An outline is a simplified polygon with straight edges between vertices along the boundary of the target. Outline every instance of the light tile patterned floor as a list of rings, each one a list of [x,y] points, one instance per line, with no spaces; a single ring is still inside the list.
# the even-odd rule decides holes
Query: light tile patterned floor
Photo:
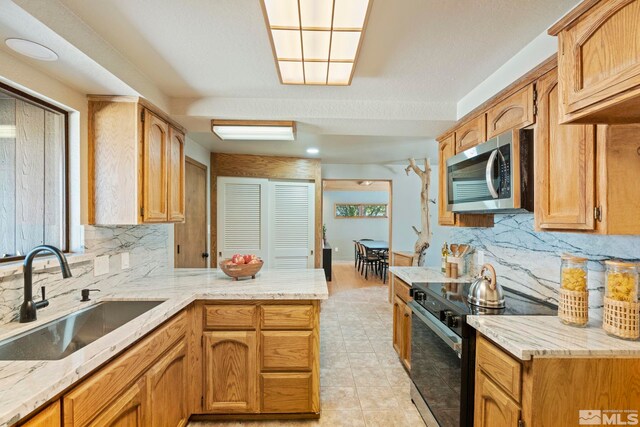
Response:
[[[387,286],[371,287],[347,290],[334,294],[322,304],[321,319],[321,416],[320,420],[233,422],[191,422],[190,427],[290,426],[375,427],[419,427],[425,426],[409,395],[409,378],[392,346],[392,307],[387,301]]]

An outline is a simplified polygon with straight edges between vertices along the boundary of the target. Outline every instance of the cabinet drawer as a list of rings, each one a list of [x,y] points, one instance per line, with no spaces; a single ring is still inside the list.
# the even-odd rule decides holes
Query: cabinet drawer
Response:
[[[314,309],[313,305],[264,305],[262,308],[262,329],[312,329],[314,325]]]
[[[401,299],[404,303],[411,301],[412,299],[409,295],[411,287],[405,282],[400,279],[396,276],[394,279],[394,287],[396,296]]]
[[[313,358],[313,338],[314,336],[312,331],[263,331],[261,336],[262,352],[262,357],[261,364],[262,370],[271,370],[304,371],[311,370]]]
[[[521,364],[517,361],[513,359],[483,337],[479,337],[477,341],[476,356],[476,362],[478,367],[489,377],[508,392],[512,398],[518,402],[520,401],[521,381]]]
[[[267,413],[298,413],[311,412],[312,378],[311,373],[266,373],[261,375],[262,412]]]
[[[487,112],[487,139],[501,134],[510,130],[523,128],[534,123],[533,104],[533,84],[530,84],[497,104]]]
[[[256,323],[256,315],[257,307],[254,305],[242,305],[220,304],[218,305],[206,305],[204,308],[204,325],[205,329],[246,329],[250,330],[255,329]]]

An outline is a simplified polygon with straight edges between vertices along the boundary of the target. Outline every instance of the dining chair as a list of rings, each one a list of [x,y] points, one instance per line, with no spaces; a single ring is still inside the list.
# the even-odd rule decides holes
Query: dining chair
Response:
[[[368,279],[370,269],[373,274],[377,274],[379,270],[379,263],[380,259],[377,254],[372,251],[368,250],[364,245],[360,244],[359,245],[361,251],[362,261],[362,269],[364,272],[365,279]]]

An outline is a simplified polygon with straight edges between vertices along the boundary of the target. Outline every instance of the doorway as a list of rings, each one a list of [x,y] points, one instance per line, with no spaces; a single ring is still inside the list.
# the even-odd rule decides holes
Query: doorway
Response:
[[[185,222],[175,224],[174,229],[174,262],[175,268],[208,268],[207,231],[207,167],[203,164],[186,156],[185,163]]]
[[[344,264],[351,265],[351,271],[355,273],[357,264],[354,241],[365,239],[386,247],[378,252],[389,254],[392,248],[392,180],[338,179],[325,179],[322,184],[323,192],[323,224],[326,235],[324,257],[330,256],[331,262],[325,259],[324,266],[328,280],[334,272],[331,268],[331,264],[344,268]],[[370,283],[377,282],[381,284],[385,280],[378,275],[367,274],[367,279]],[[336,273],[342,270],[337,268]]]

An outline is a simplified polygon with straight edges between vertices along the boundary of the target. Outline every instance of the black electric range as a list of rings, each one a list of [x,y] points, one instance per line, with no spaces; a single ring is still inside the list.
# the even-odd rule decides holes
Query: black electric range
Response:
[[[466,324],[466,315],[557,315],[557,306],[504,287],[505,308],[501,309],[482,308],[469,303],[466,299],[471,283],[413,283],[411,293],[413,300],[408,305],[412,308],[411,397],[426,421],[432,415],[442,427],[473,426],[473,403],[475,368],[475,330]]]

